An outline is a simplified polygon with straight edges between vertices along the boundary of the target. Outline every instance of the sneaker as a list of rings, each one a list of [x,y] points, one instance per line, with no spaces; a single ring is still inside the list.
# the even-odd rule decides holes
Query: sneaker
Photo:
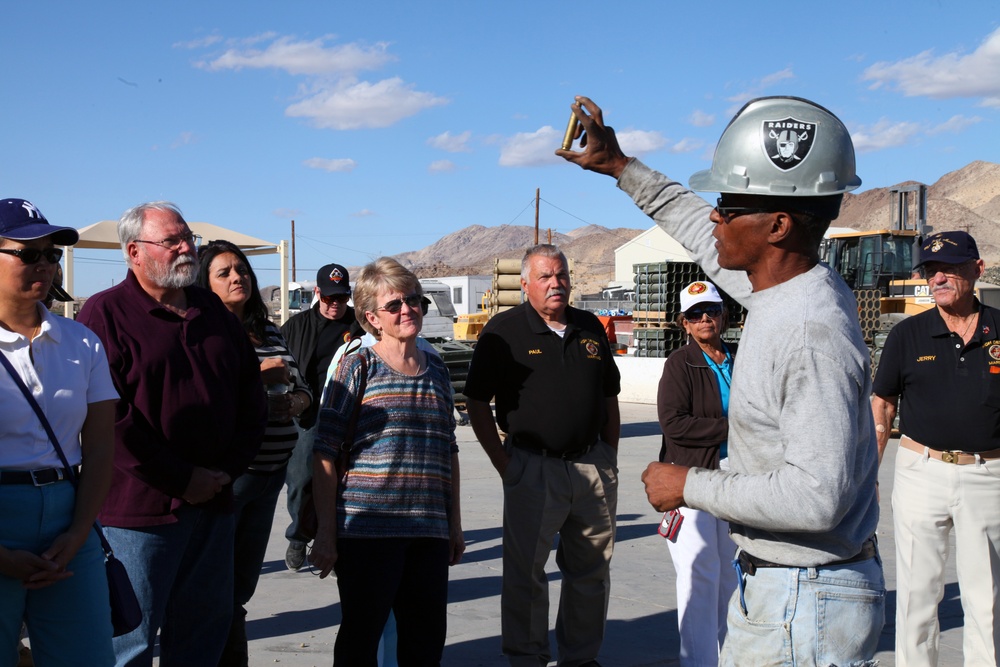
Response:
[[[285,563],[288,570],[297,571],[305,565],[306,553],[306,543],[295,541],[290,541],[285,556]]]

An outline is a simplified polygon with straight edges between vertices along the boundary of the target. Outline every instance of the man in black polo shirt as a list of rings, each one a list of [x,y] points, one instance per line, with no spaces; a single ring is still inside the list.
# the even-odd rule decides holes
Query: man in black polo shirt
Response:
[[[556,533],[560,536],[556,559],[562,574],[562,590],[556,628],[560,665],[594,665],[603,640],[610,589],[609,564],[613,549],[617,495],[617,454],[620,420],[617,398],[621,381],[603,328],[595,315],[568,306],[570,286],[567,258],[553,245],[539,245],[528,250],[522,262],[521,283],[528,301],[489,320],[474,351],[465,391],[470,419],[477,437],[503,480],[504,494],[502,620],[502,645],[511,665],[545,665],[549,661],[547,580],[544,570]],[[495,423],[489,403],[495,397],[497,418]],[[508,435],[501,443],[496,424]]]
[[[900,448],[897,453],[892,499],[897,563],[896,659],[898,665],[937,665],[939,626],[936,608],[943,596],[944,572],[951,529],[955,529],[958,578],[965,617],[964,654],[966,664],[998,665],[997,644],[1000,639],[1000,617],[994,592],[1000,587],[1000,421],[1000,311],[980,303],[974,296],[975,283],[985,270],[974,239],[962,230],[931,235],[923,244],[919,263],[937,307],[898,323],[887,338],[874,383],[873,408],[881,460],[897,410],[900,406]]]
[[[353,338],[363,336],[364,331],[356,319],[354,309],[348,305],[351,295],[349,274],[346,268],[337,264],[328,264],[319,269],[314,290],[316,302],[311,308],[290,318],[281,328],[282,333],[316,399],[298,418],[299,436],[293,455],[289,462],[286,476],[287,492],[287,507],[292,520],[285,533],[290,545],[286,549],[285,563],[289,570],[297,571],[305,564],[306,548],[309,538],[301,532],[298,521],[305,487],[312,479],[312,450],[320,401],[329,367],[338,349]]]

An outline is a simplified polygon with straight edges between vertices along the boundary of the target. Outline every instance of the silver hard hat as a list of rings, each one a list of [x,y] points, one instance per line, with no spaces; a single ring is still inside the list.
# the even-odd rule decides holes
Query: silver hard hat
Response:
[[[855,172],[855,153],[849,133],[841,121],[828,110],[808,100],[794,97],[767,97],[751,100],[735,115],[723,133],[716,148],[711,169],[697,172],[689,178],[691,190],[727,193],[791,197],[815,197],[841,194],[858,188],[862,182]]]

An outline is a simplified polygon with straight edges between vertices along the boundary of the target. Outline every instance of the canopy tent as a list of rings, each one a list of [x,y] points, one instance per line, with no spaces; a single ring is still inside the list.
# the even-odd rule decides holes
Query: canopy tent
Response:
[[[275,244],[215,225],[203,222],[187,223],[193,233],[199,235],[206,241],[223,239],[235,244],[247,255],[259,255],[275,253],[280,254],[281,323],[288,319],[288,243],[284,239]],[[80,237],[79,242],[74,246],[65,246],[64,286],[69,293],[73,295],[74,265],[73,249],[104,249],[121,251],[117,230],[117,221],[104,220],[78,230]],[[68,302],[65,307],[65,315],[70,318],[73,313],[73,302]]]

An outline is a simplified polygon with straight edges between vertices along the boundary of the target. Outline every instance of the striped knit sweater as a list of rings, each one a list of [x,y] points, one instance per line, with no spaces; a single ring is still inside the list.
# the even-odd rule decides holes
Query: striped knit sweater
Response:
[[[457,451],[452,391],[448,371],[440,358],[427,354],[427,368],[420,376],[411,377],[395,371],[369,347],[343,358],[321,404],[314,451],[336,460],[339,455],[360,384],[361,354],[368,360],[367,386],[362,402],[355,436],[346,472],[338,483],[337,512],[337,537],[383,538],[388,537],[417,537],[448,538],[451,501],[451,458]]]
[[[273,473],[284,469],[290,459],[298,437],[298,431],[293,421],[281,422],[269,420],[261,447],[248,470],[255,473]],[[269,357],[280,357],[288,363],[292,384],[291,392],[306,391],[311,397],[311,392],[301,375],[296,361],[288,349],[280,331],[274,323],[268,322],[265,326],[266,339],[262,345],[255,348],[258,358],[261,362]]]

